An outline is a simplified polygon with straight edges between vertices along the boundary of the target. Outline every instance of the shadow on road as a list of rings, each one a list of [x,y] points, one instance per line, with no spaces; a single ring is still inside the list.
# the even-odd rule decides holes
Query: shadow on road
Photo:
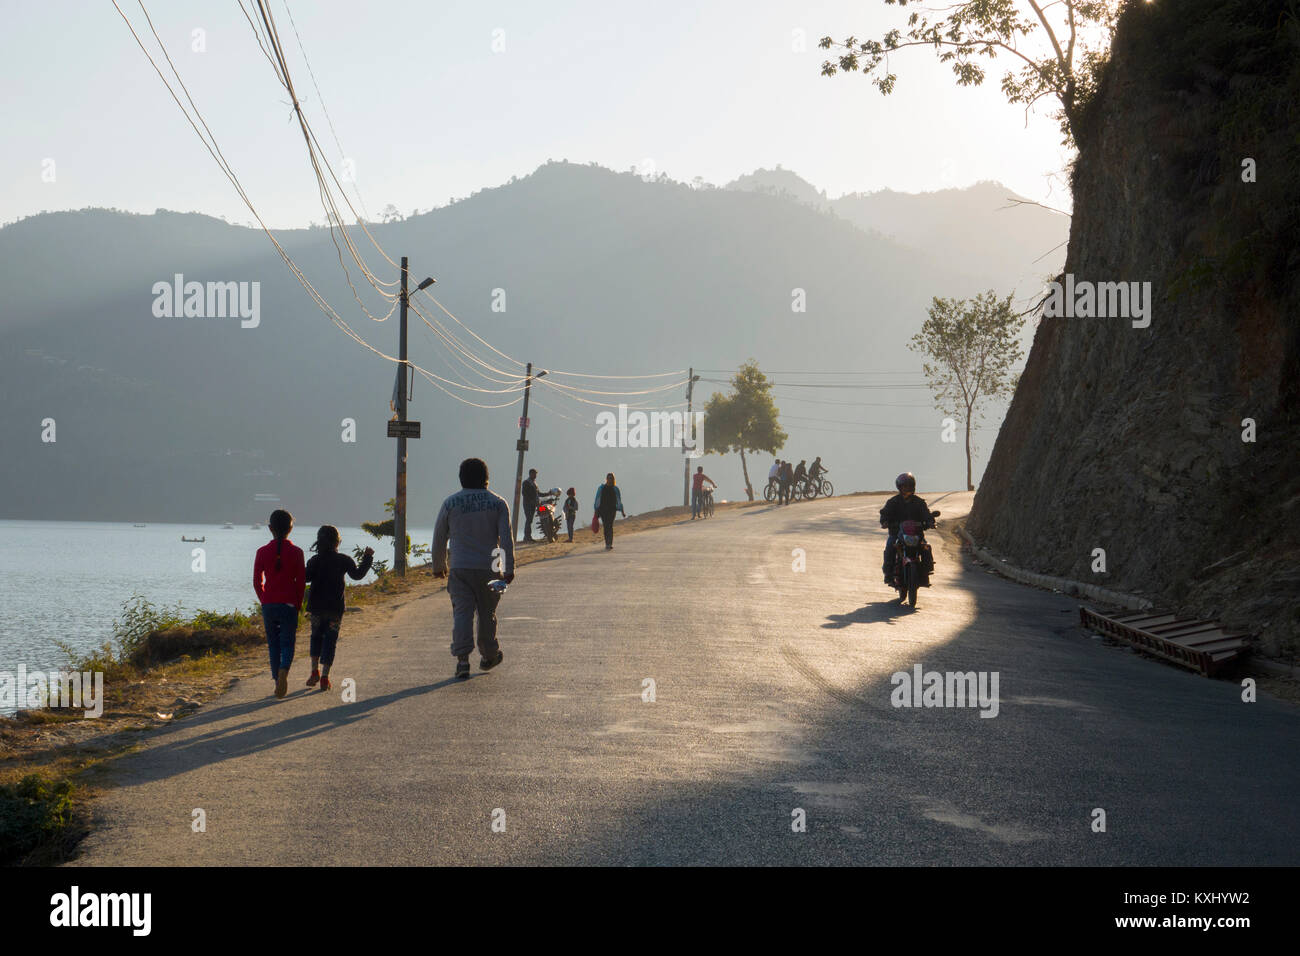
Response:
[[[967,589],[973,604],[971,619],[946,642],[911,655],[900,642],[893,666],[905,673],[918,663],[927,671],[1000,673],[1000,711],[990,720],[973,706],[896,706],[892,674],[859,680],[819,668],[817,657],[783,634],[771,649],[807,682],[812,696],[776,706],[770,699],[736,697],[731,733],[765,734],[761,743],[681,739],[688,762],[644,783],[634,800],[585,801],[581,812],[531,847],[522,861],[547,865],[1262,865],[1300,862],[1300,827],[1292,797],[1300,787],[1300,764],[1288,742],[1300,735],[1300,711],[1274,700],[1242,706],[1237,688],[1096,646],[1075,631],[1045,628],[1043,622],[1073,610],[1073,601],[982,576]],[[913,611],[883,600],[846,613],[828,615],[821,628],[863,628],[841,636],[873,636],[884,623],[904,628]],[[618,736],[618,760],[636,757],[638,735]],[[668,718],[644,732],[671,736],[681,730]],[[1094,808],[1106,809],[1110,832],[1092,829]],[[786,724],[765,729],[762,716],[775,707]],[[735,753],[735,764],[719,764],[720,751]],[[944,587],[926,593],[937,605]]]
[[[166,740],[132,759],[132,775],[140,782],[163,779],[192,769],[196,766],[211,765],[311,737],[366,718],[379,709],[403,699],[428,694],[450,685],[470,682],[447,678],[431,685],[415,687],[349,704],[339,703],[321,710],[300,714],[270,723],[248,720],[231,726],[219,727],[196,736],[178,736],[182,730],[229,719],[233,716],[257,713],[265,709],[311,693],[305,690],[290,695],[282,701],[271,698],[220,707],[205,711],[165,732],[177,735],[175,739]]]
[[[827,623],[820,625],[827,629],[840,629],[856,624],[891,622],[895,618],[916,613],[916,609],[901,603],[896,598],[872,603],[845,614],[827,614]]]

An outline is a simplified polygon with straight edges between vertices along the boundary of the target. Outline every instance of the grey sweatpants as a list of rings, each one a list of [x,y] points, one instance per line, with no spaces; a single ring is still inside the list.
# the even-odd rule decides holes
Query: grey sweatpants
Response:
[[[453,608],[453,635],[450,652],[455,656],[469,655],[474,647],[474,621],[476,612],[478,617],[478,647],[481,655],[490,660],[495,657],[499,647],[496,637],[496,607],[501,597],[486,585],[499,575],[489,570],[454,568],[449,571],[447,589]]]

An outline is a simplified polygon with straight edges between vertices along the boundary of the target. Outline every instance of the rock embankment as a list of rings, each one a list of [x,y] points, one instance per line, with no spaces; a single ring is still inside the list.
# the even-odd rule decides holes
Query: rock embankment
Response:
[[[1076,132],[1080,150],[1073,176],[1075,209],[1065,270],[1074,283],[1152,283],[1149,327],[1126,318],[1042,318],[1018,391],[1004,422],[972,510],[969,527],[977,539],[1030,569],[1135,593],[1258,634],[1267,653],[1294,656],[1300,632],[1300,193],[1293,187],[1300,170],[1300,26],[1294,4],[1279,0],[1190,0],[1180,4],[1133,4],[1121,20],[1110,62]]]

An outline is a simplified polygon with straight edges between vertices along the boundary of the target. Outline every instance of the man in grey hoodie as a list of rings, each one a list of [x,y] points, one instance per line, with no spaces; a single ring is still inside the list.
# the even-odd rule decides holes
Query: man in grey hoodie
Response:
[[[434,577],[448,579],[447,588],[453,606],[453,633],[451,652],[457,659],[455,678],[466,679],[470,676],[469,656],[474,646],[474,617],[478,616],[478,647],[481,655],[480,666],[485,671],[501,663],[503,655],[496,638],[496,607],[501,595],[488,585],[491,580],[502,578],[508,583],[514,580],[514,553],[508,506],[504,499],[488,490],[488,468],[480,458],[470,458],[461,463],[459,473],[462,490],[450,496],[443,503],[437,516],[433,545]],[[450,572],[448,566],[448,539],[451,543]]]

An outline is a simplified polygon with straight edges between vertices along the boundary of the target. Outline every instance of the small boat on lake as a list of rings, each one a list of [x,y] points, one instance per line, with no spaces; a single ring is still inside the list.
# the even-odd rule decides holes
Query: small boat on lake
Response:
[[[230,522],[226,522],[222,527],[225,529],[234,529],[234,525]]]
[[[205,542],[205,536],[201,536],[196,538],[189,538],[182,535],[181,540],[187,543],[201,543]]]

